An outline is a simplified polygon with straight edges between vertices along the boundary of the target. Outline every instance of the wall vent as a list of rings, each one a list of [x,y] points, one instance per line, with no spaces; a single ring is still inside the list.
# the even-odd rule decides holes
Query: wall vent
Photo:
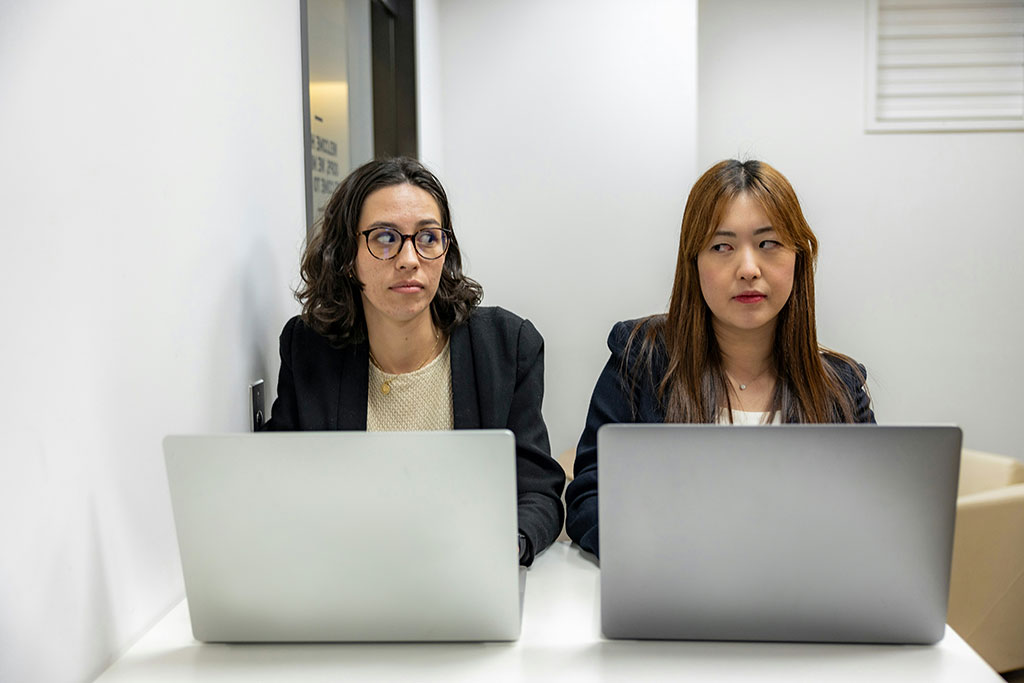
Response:
[[[868,0],[867,81],[867,131],[872,132],[903,131],[949,131],[1024,130],[1024,0],[996,2],[977,0]]]

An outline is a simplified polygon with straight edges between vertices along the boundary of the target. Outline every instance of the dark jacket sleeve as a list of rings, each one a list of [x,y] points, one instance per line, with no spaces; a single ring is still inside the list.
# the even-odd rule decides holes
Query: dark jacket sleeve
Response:
[[[574,479],[566,490],[567,534],[585,550],[599,556],[598,519],[598,488],[597,431],[602,425],[610,423],[648,422],[664,420],[654,402],[653,384],[642,375],[638,379],[638,388],[634,394],[623,379],[622,368],[626,343],[635,324],[632,320],[616,323],[607,340],[611,354],[599,377],[592,396],[584,430],[578,444],[574,468]],[[636,368],[636,359],[632,353],[627,374]],[[636,403],[631,399],[636,396]]]
[[[295,382],[293,368],[292,346],[299,318],[294,316],[286,324],[280,336],[279,342],[281,363],[279,373],[277,389],[277,397],[272,404],[271,417],[265,424],[263,430],[268,431],[294,431],[298,422],[298,407],[295,391]]]
[[[543,339],[531,322],[524,320],[519,328],[517,345],[515,383],[506,427],[515,434],[517,461],[518,520],[520,531],[527,537],[527,551],[520,561],[524,565],[530,565],[537,554],[552,544],[560,532],[564,516],[561,498],[565,477],[560,465],[551,457],[548,433],[541,411],[544,387]]]
[[[365,430],[368,368],[368,346],[364,343],[339,349],[332,347],[327,339],[304,324],[299,317],[293,317],[286,324],[280,336],[280,365],[277,394],[265,429],[269,431],[306,431]]]

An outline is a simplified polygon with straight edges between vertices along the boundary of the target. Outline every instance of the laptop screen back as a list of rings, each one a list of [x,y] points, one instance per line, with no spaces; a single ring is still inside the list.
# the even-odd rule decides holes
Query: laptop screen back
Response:
[[[195,638],[206,641],[373,641],[508,640],[518,638],[520,613],[514,438],[510,431],[464,431],[450,432],[380,433],[350,432],[275,433],[166,437],[164,448],[183,570]]]
[[[830,425],[755,426],[669,425],[605,425],[598,434],[602,625],[605,636],[619,638],[931,643],[942,637],[947,603],[961,434],[957,427]]]

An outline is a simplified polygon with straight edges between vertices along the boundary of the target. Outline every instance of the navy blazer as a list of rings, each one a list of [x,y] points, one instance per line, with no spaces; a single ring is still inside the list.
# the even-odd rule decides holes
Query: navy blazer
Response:
[[[652,371],[648,373],[642,366],[639,356],[639,342],[633,345],[625,365],[627,377],[636,377],[635,406],[630,401],[631,391],[622,377],[623,356],[628,338],[637,321],[626,321],[615,324],[607,341],[611,354],[598,380],[593,393],[584,430],[578,444],[574,468],[574,479],[566,490],[567,533],[581,548],[599,556],[597,434],[598,428],[607,423],[664,423],[665,412],[657,397],[656,384],[665,373],[668,363],[663,350],[655,353]],[[853,400],[855,421],[861,423],[875,423],[864,383],[865,369],[859,365],[860,376],[847,363],[824,353],[823,358],[836,369]]]
[[[565,512],[560,499],[565,479],[561,466],[551,457],[547,430],[541,412],[544,379],[543,338],[530,322],[498,307],[476,307],[468,322],[451,330],[450,343],[454,429],[510,429],[516,441],[519,530],[527,537],[527,550],[520,563],[529,565],[536,554],[549,546],[560,533]],[[286,324],[280,338],[281,366],[276,399],[266,429],[278,431],[322,430],[365,430],[368,392],[369,348],[366,342],[338,349],[295,317]]]

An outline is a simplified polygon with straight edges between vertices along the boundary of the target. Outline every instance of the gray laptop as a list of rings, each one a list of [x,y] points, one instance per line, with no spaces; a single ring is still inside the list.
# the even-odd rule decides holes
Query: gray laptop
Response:
[[[933,643],[942,638],[946,614],[961,442],[961,429],[949,426],[807,425],[795,426],[607,425],[598,431],[602,630],[608,638],[909,643]]]
[[[166,437],[164,450],[193,634],[200,641],[478,641],[518,639],[520,628],[520,572],[518,564],[516,471],[514,437],[507,429],[445,432],[385,433],[345,432],[273,433]]]

